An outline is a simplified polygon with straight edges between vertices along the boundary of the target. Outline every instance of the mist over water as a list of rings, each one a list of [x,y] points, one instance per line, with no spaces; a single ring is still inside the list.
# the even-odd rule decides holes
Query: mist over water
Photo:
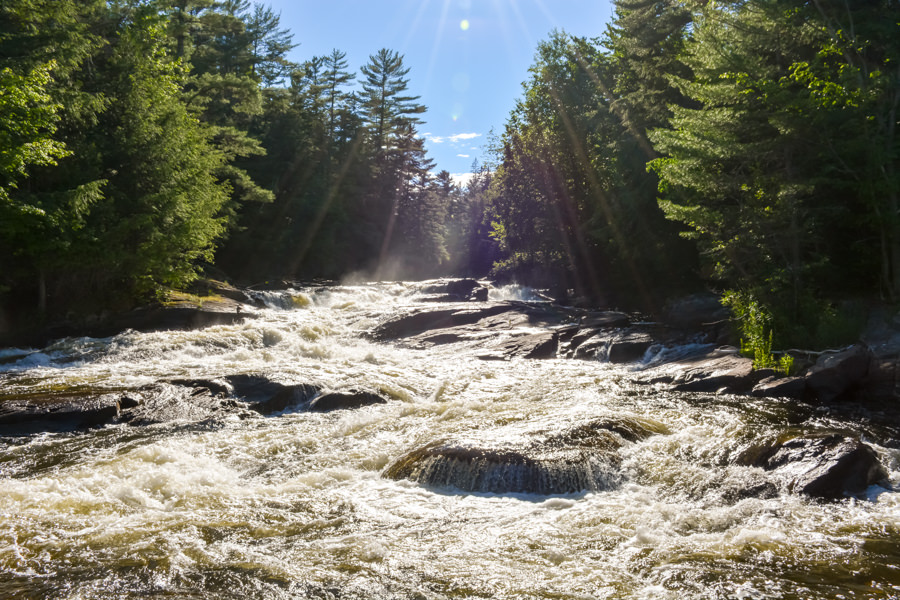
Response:
[[[106,339],[66,339],[43,349],[4,350],[0,357],[0,396],[67,389],[118,390],[174,378],[210,379],[237,374],[261,374],[284,383],[311,383],[331,390],[366,389],[389,398],[389,403],[330,413],[290,412],[273,416],[176,422],[142,427],[118,425],[82,432],[0,438],[0,598],[434,598],[674,599],[695,598],[900,598],[900,471],[900,451],[869,424],[774,400],[673,393],[632,383],[634,366],[562,359],[483,361],[474,341],[416,350],[369,341],[363,334],[388,318],[416,308],[437,308],[422,297],[423,284],[382,283],[259,292],[266,307],[241,324],[187,332],[125,333]],[[622,445],[616,480],[608,488],[562,495],[469,492],[382,477],[389,465],[414,449],[445,439],[515,445],[526,439],[551,436],[600,418],[652,418],[669,432]],[[893,489],[872,486],[863,497],[827,503],[792,494],[762,469],[735,465],[732,459],[757,441],[800,425],[805,428],[857,433],[878,452]],[[526,289],[493,289],[490,299],[541,300]],[[778,492],[767,498],[747,496],[740,491],[770,482]],[[646,362],[678,349],[655,348]]]

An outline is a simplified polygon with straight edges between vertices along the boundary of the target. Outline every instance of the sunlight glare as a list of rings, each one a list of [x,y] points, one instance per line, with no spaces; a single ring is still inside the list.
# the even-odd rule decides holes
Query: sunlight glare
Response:
[[[468,19],[464,19],[460,22],[460,26],[461,30],[466,31],[470,28],[470,23]]]

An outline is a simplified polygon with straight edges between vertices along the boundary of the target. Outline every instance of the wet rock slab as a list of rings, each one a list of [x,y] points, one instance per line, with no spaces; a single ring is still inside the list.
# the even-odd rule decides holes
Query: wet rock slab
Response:
[[[316,412],[355,409],[370,405],[387,403],[388,399],[376,392],[356,389],[327,391],[316,385],[302,383],[294,384],[275,381],[263,374],[238,374],[214,379],[174,379],[162,381],[127,390],[100,392],[71,391],[0,398],[0,435],[17,436],[49,431],[76,431],[104,425],[123,424],[139,426],[173,422],[196,422],[216,420],[235,415],[244,418],[255,415],[270,416],[293,410]]]
[[[456,308],[421,310],[386,321],[369,333],[370,337],[379,341],[395,341],[406,347],[424,349],[439,345],[464,342],[482,348],[479,358],[503,360],[514,358],[545,359],[570,354],[586,342],[596,337],[604,346],[609,345],[610,328],[626,325],[630,318],[623,313],[608,311],[585,311],[548,305],[517,302],[500,302],[472,308]],[[615,336],[614,353],[617,360],[626,362],[643,353],[653,340],[648,335],[626,331]]]
[[[721,348],[713,351],[704,353],[670,362],[646,371],[638,377],[639,383],[668,384],[676,391],[716,393],[720,392],[731,393],[748,393],[764,377],[766,373],[754,372],[752,360],[738,355],[735,348]]]
[[[806,379],[802,377],[784,377],[770,376],[763,379],[752,388],[751,395],[758,397],[781,398],[787,398],[797,400],[801,400],[805,398],[807,391]]]
[[[0,434],[24,434],[42,431],[70,431],[98,426],[114,422],[120,413],[120,395],[116,393],[93,394],[69,393],[32,394],[25,397],[6,399],[0,405]]]

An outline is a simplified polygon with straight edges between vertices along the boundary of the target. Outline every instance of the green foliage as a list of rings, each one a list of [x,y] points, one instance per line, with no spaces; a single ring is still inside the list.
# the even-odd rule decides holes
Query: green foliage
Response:
[[[74,298],[147,295],[157,286],[183,286],[211,261],[242,277],[337,277],[357,269],[384,276],[493,273],[592,296],[596,301],[654,309],[668,295],[703,279],[744,291],[728,300],[741,317],[744,350],[760,365],[789,370],[789,355],[776,364],[772,346],[837,343],[852,338],[865,319],[840,291],[900,297],[900,143],[897,114],[900,103],[900,46],[895,1],[730,0],[716,3],[669,0],[616,0],[614,19],[603,38],[587,40],[556,33],[540,45],[522,95],[494,147],[491,168],[475,166],[470,184],[458,188],[446,172],[436,175],[417,130],[424,107],[409,91],[409,70],[399,52],[381,48],[362,66],[357,90],[344,53],[339,50],[295,64],[286,57],[294,42],[273,10],[246,0],[5,0],[0,6],[0,289],[21,302],[56,300],[62,310]]]
[[[523,96],[513,111],[500,142],[491,193],[493,234],[507,254],[502,271],[515,273],[533,283],[576,288],[576,293],[604,301],[628,302],[651,310],[659,301],[659,297],[682,284],[693,263],[691,252],[676,236],[677,229],[665,221],[656,200],[656,178],[646,171],[648,145],[643,132],[619,109],[615,81],[625,67],[600,49],[599,44],[557,33],[541,45]],[[629,96],[634,103],[640,93]]]
[[[786,375],[790,374],[793,367],[793,358],[786,353],[777,360],[773,353],[773,331],[772,326],[773,318],[771,312],[751,294],[745,292],[729,291],[723,295],[722,301],[732,312],[734,318],[737,322],[740,335],[741,354],[753,359],[753,365],[755,369],[774,369]]]
[[[26,177],[30,167],[55,165],[57,160],[70,154],[63,143],[52,138],[56,130],[59,106],[53,102],[46,90],[51,81],[50,73],[55,63],[37,67],[26,75],[18,75],[10,68],[0,69],[0,205],[7,206],[9,202],[9,191],[16,187],[16,181]],[[40,207],[25,205],[13,206],[14,211],[41,213]]]

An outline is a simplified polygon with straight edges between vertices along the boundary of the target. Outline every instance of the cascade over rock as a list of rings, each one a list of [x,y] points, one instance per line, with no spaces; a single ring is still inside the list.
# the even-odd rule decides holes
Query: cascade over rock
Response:
[[[524,493],[546,495],[605,490],[618,486],[623,479],[620,471],[621,459],[617,451],[623,446],[668,431],[664,425],[648,419],[624,418],[597,420],[553,436],[515,436],[511,439],[492,431],[490,438],[497,441],[457,440],[443,439],[412,451],[388,467],[383,476],[392,479],[407,479],[431,486],[453,488],[469,492],[508,493]]]

